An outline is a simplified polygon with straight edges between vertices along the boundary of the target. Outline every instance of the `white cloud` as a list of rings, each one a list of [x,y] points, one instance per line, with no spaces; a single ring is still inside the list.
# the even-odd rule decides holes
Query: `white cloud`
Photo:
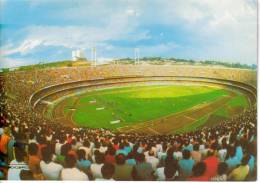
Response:
[[[36,47],[42,44],[42,41],[37,39],[30,39],[23,41],[20,46],[16,47],[16,48],[11,44],[5,46],[0,49],[1,50],[1,54],[5,56],[12,55],[12,54],[21,53],[19,54],[24,55]]]

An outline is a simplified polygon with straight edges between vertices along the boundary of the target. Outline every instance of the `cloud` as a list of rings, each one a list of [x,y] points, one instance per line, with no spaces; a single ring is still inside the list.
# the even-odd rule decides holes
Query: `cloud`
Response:
[[[21,53],[19,54],[24,55],[36,47],[42,44],[42,41],[37,39],[31,39],[23,41],[21,45],[16,48],[12,47],[12,44],[7,45],[1,49],[0,50],[1,50],[1,54],[4,56],[13,55],[11,54]]]

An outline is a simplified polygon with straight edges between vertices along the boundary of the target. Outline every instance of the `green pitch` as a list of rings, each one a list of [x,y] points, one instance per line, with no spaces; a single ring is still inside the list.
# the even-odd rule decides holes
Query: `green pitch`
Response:
[[[70,109],[75,109],[72,115],[72,120],[80,126],[84,126],[96,128],[105,127],[103,128],[115,129],[119,127],[130,125],[158,118],[177,113],[203,103],[213,102],[214,101],[229,94],[229,91],[216,87],[201,86],[171,85],[161,85],[157,86],[152,85],[148,86],[136,86],[116,88],[105,89],[88,92],[77,96],[71,97],[66,99],[66,104],[64,108],[64,114],[66,115]],[[239,100],[243,100],[247,106],[244,97],[240,96],[229,103],[232,105],[240,104]],[[202,119],[198,119],[199,124],[205,121],[206,117]]]

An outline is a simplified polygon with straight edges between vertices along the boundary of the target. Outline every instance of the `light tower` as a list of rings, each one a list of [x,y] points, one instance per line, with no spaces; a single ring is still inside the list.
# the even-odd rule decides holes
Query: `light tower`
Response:
[[[140,64],[140,58],[139,60],[140,55],[140,51],[139,48],[135,48],[134,50],[135,60],[135,64]]]
[[[97,64],[97,59],[96,48],[94,45],[91,49],[91,56],[93,63],[94,61],[94,66],[98,65]]]

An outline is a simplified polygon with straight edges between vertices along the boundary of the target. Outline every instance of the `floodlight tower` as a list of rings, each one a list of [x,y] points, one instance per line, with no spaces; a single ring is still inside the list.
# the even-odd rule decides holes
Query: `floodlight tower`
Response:
[[[140,64],[140,58],[139,60],[140,55],[140,51],[139,48],[135,48],[134,50],[135,58],[135,64]]]
[[[96,48],[94,45],[91,49],[91,57],[93,62],[94,60],[94,64],[96,67],[97,63],[97,59]]]

